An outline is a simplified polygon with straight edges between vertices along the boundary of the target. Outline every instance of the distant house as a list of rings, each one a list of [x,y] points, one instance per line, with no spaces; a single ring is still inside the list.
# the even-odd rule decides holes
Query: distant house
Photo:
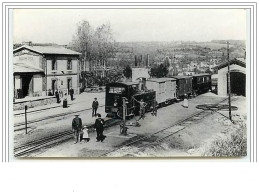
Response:
[[[80,53],[58,46],[34,46],[24,45],[20,47],[13,50],[13,64],[14,86],[14,93],[16,98],[21,98],[27,96],[38,96],[47,95],[50,90],[53,95],[56,89],[64,92],[62,93],[68,93],[68,89],[71,87],[74,89],[75,93],[79,93],[79,57]]]

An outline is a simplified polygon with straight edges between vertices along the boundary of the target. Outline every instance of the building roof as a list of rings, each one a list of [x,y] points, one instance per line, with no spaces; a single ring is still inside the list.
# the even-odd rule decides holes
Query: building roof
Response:
[[[159,82],[157,83],[162,82],[170,81],[174,81],[177,79],[171,78],[151,78],[146,81]]]
[[[81,53],[75,51],[59,46],[32,46],[24,45],[20,47],[14,50],[13,49],[13,53],[15,53],[23,49],[27,49],[31,51],[33,51],[40,54],[52,54],[69,55],[80,55]]]
[[[246,68],[246,60],[243,58],[235,58],[229,61],[230,65],[235,64],[240,66]],[[218,69],[218,70],[228,66],[228,62],[227,61],[225,62],[220,64],[212,68],[214,69]]]
[[[31,64],[25,63],[14,63],[13,66],[13,73],[44,73],[43,69],[33,66],[29,65]]]

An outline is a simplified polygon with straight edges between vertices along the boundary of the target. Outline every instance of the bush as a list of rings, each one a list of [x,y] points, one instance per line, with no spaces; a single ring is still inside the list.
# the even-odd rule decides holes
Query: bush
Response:
[[[215,138],[211,143],[206,145],[204,148],[203,156],[218,157],[231,157],[246,156],[247,154],[247,134],[245,121],[241,121],[243,122],[238,122],[237,128],[233,128],[230,130],[223,136]]]

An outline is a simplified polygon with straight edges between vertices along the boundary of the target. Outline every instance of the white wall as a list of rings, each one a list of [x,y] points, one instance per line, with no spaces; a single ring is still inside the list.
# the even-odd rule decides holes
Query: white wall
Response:
[[[64,74],[71,73],[76,73],[78,72],[77,67],[78,69],[78,60],[72,60],[72,70],[67,70],[67,60],[56,60],[57,66],[57,70],[52,70],[52,60],[47,60],[47,74],[49,75],[54,73],[57,74],[63,74],[62,72],[63,70]]]
[[[148,79],[149,77],[150,79],[150,76],[148,72],[149,72],[149,69],[147,68],[132,68],[132,79],[133,83],[135,80],[136,82],[138,78],[143,77]]]
[[[227,93],[227,77],[228,67],[225,67],[219,70],[218,71],[218,95],[221,96],[225,96],[229,95]],[[230,71],[233,70],[237,70],[243,72],[245,74],[246,74],[246,70],[245,68],[235,64],[231,64],[233,65],[230,65]]]
[[[41,56],[36,54],[21,54],[18,56],[17,57],[18,53],[17,55],[14,55],[13,59],[13,63],[26,63],[32,65],[36,67],[41,68],[40,59]]]
[[[33,75],[33,92],[42,92],[42,76],[38,74],[37,75]]]
[[[15,89],[21,89],[21,80],[19,75],[15,76]]]
[[[67,80],[68,78],[72,78],[72,88],[75,90],[77,90],[77,75],[65,75],[63,76],[57,76],[47,77],[47,90],[51,89],[52,88],[51,84],[52,86],[52,79],[56,79],[57,81],[57,88],[60,90],[67,92],[67,83],[68,85]]]

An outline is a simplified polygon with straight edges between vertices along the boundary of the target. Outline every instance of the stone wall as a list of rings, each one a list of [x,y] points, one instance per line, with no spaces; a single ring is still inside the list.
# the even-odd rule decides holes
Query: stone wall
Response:
[[[56,98],[52,96],[51,97],[47,97],[35,100],[28,101],[24,101],[14,102],[13,105],[13,110],[24,110],[26,104],[29,107],[27,108],[31,108],[44,105],[56,103]]]

